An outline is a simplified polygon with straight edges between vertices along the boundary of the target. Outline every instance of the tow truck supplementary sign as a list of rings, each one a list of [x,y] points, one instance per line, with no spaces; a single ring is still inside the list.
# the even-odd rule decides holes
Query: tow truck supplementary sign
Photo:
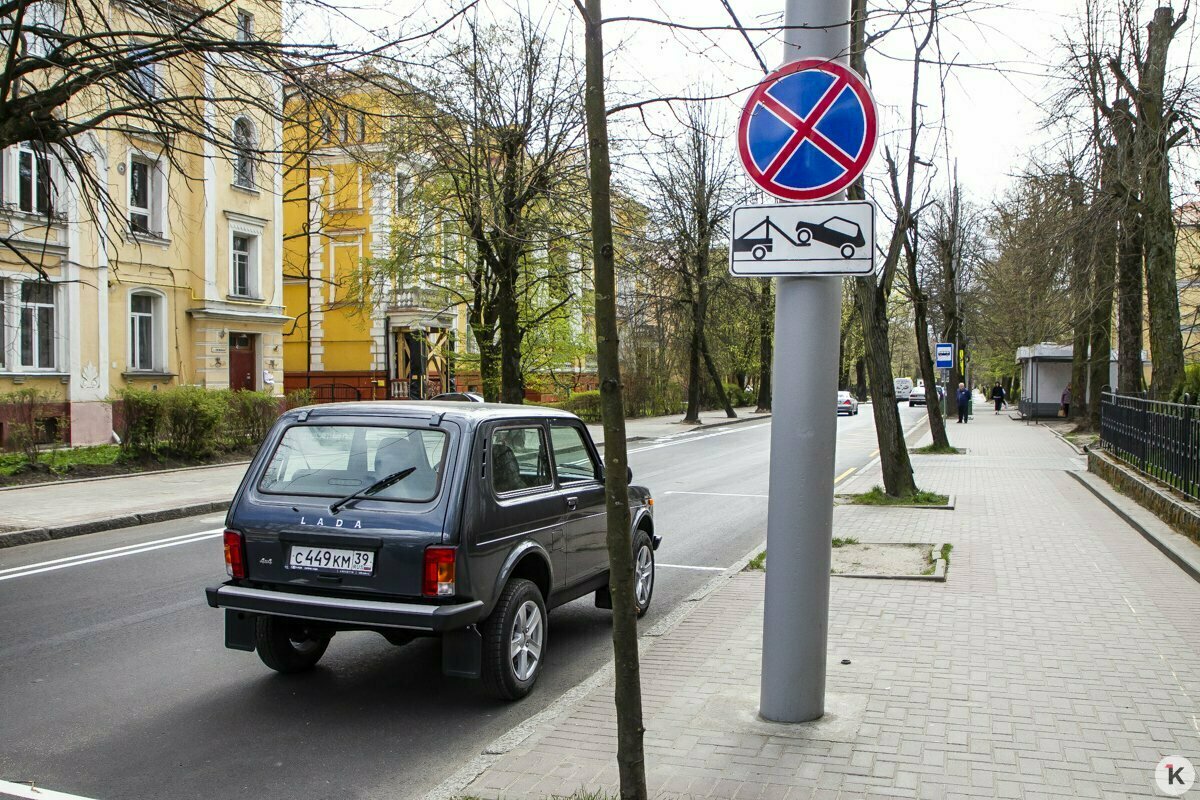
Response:
[[[833,61],[811,58],[789,63],[764,79],[753,91],[741,115],[738,132],[738,148],[743,165],[753,182],[772,196],[791,201],[820,200],[848,188],[864,170],[874,148],[878,129],[876,107],[865,82],[855,71]]]
[[[875,252],[874,207],[870,202],[830,201],[832,202],[741,206],[733,210],[730,255],[730,274],[741,277],[767,276],[866,275],[873,273]]]

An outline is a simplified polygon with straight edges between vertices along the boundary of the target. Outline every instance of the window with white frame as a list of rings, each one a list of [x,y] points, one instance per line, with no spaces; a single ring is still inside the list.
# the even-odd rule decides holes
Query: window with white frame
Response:
[[[160,340],[160,333],[163,329],[162,318],[162,296],[157,293],[149,291],[136,291],[130,294],[130,331],[128,367],[130,371],[155,371],[163,369],[163,363]]]
[[[233,140],[235,149],[234,172],[234,185],[245,188],[253,188],[255,183],[256,160],[255,156],[257,144],[253,123],[247,117],[241,117],[234,121],[233,134]]]
[[[56,330],[57,318],[55,298],[56,293],[54,283],[26,281],[20,284],[19,317],[19,356],[21,367],[38,370],[53,370],[57,365],[57,341]]]
[[[131,232],[158,236],[164,236],[165,187],[161,165],[158,161],[142,154],[135,153],[130,155],[128,168],[129,182],[129,223]]]
[[[254,24],[254,15],[247,11],[238,8],[236,20],[236,35],[237,41],[244,42],[248,42],[253,40],[255,35]]]
[[[397,172],[395,177],[394,198],[394,213],[400,214],[403,210],[409,195],[410,187],[410,178],[405,172]]]
[[[65,8],[63,4],[54,0],[43,2],[35,2],[27,5],[23,23],[24,30],[23,35],[27,55],[38,58],[45,58],[59,46],[61,39],[65,17]]]
[[[48,214],[52,212],[54,197],[51,162],[47,152],[42,145],[25,141],[18,146],[17,155],[17,182],[18,206],[21,211],[39,214]]]
[[[232,238],[232,277],[231,286],[233,295],[242,296],[250,296],[251,261],[255,245],[255,237],[245,234],[239,234],[235,233]]]

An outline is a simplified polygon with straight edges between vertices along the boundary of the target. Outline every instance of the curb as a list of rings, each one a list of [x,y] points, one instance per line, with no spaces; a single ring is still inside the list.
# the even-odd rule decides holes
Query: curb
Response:
[[[25,484],[18,484],[0,487],[0,492],[84,483],[142,476],[149,476],[183,472],[198,471],[240,465],[244,466],[250,464],[251,460],[229,462],[218,464],[210,464],[155,470],[145,470],[119,474],[59,480]]]
[[[1195,581],[1200,582],[1200,564],[1184,553],[1177,549],[1166,539],[1153,532],[1139,523],[1117,505],[1100,489],[1094,486],[1077,472],[1068,470],[1066,472],[1132,528],[1158,549],[1170,560]]]
[[[167,509],[130,514],[61,526],[36,528],[7,532],[0,532],[0,549],[16,546],[83,535],[115,529],[154,523],[228,510],[231,501],[215,501],[175,507]]]
[[[586,678],[538,713],[511,728],[484,746],[480,754],[425,795],[425,800],[451,800],[460,796],[466,787],[505,755],[523,743],[543,725],[567,716],[596,689],[602,687],[611,677],[614,669],[611,655],[607,662]],[[764,546],[758,545],[723,572],[708,581],[647,631],[638,635],[639,653],[651,646],[651,640],[668,634],[696,609],[703,600],[742,571],[746,565]]]
[[[1062,442],[1080,455],[1086,455],[1087,451],[1087,447],[1082,447],[1072,442],[1054,428],[1049,426],[1041,426],[1049,431]]]

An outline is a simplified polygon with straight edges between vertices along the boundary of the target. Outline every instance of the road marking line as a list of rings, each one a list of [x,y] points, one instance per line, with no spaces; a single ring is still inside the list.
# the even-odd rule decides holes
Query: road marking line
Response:
[[[662,568],[703,571],[711,571],[722,572],[726,571],[727,567],[716,567],[689,565],[683,565],[656,563],[656,567]]]
[[[67,563],[53,563],[47,562],[29,565],[20,571],[0,576],[0,582],[12,579],[117,558],[175,546],[189,544],[218,536],[223,533],[223,527],[211,530],[200,532],[184,540],[147,543],[137,549],[108,553],[103,555],[91,554],[85,554],[78,559]]]
[[[748,423],[729,425],[723,430],[676,440],[654,444],[649,446],[632,449],[627,451],[628,454],[638,453],[698,441],[709,438],[750,430],[756,430],[767,425]]]
[[[677,491],[668,491],[661,493],[664,495],[689,495],[708,496],[731,497],[760,498],[768,498],[767,494],[753,494],[731,493],[709,492]]]
[[[29,784],[13,783],[6,781],[0,780],[0,795],[5,795],[32,800],[91,800],[78,795],[68,794],[38,787]]]
[[[840,482],[848,476],[856,471],[857,469],[856,467],[852,467],[836,477],[834,480],[834,486]]]
[[[197,532],[135,544],[61,558],[24,566],[0,569],[0,575],[21,571],[37,566],[42,566],[76,560],[87,557],[136,549],[144,547],[148,544],[187,539],[206,534],[212,534],[211,530]]]

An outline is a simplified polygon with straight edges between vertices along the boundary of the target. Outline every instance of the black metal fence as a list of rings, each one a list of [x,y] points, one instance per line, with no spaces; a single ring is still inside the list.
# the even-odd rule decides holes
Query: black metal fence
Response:
[[[1194,499],[1200,500],[1200,406],[1157,401],[1105,392],[1101,401],[1101,443],[1108,452],[1150,476],[1171,486]]]

